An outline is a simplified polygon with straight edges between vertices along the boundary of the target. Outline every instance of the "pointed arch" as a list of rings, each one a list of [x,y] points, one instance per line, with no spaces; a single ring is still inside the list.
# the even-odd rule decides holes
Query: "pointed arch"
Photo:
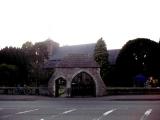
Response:
[[[66,86],[67,82],[66,79],[65,79],[62,77],[57,77],[59,78],[55,79],[55,97],[64,96],[65,98],[66,94]]]
[[[71,95],[74,96],[96,96],[96,84],[94,79],[91,74],[87,73],[89,72],[83,71],[82,70],[78,72],[74,75],[73,76],[71,83]]]
[[[82,72],[84,72],[88,74],[93,78],[95,84],[96,86],[97,84],[97,81],[94,76],[91,72],[88,71],[90,70],[82,69],[80,70],[74,74],[73,73],[72,79],[72,81],[74,77],[78,74]],[[97,90],[97,85],[96,87]]]

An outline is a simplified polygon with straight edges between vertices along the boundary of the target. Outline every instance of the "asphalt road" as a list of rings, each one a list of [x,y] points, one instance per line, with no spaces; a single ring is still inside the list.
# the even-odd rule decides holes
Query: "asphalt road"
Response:
[[[30,99],[27,99],[27,97],[23,99],[11,99],[0,99],[0,120],[160,120],[160,100],[158,99],[152,99],[157,97],[156,95],[147,97],[142,95],[140,96],[113,96],[109,97],[93,98],[60,98],[38,99],[30,97]]]

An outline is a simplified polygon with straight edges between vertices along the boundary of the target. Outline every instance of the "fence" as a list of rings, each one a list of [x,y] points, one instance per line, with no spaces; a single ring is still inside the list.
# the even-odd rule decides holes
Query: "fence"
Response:
[[[15,95],[49,95],[48,88],[46,87],[0,87],[0,94],[4,94]]]

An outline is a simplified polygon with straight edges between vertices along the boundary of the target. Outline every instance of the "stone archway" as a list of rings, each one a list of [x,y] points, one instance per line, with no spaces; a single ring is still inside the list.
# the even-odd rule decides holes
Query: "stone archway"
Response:
[[[71,84],[71,95],[72,97],[77,96],[96,96],[96,86],[94,81],[92,77],[92,76],[85,72],[81,72],[79,73],[72,79]]]
[[[66,97],[66,83],[67,83],[65,79],[61,77],[55,80],[55,97],[61,97],[59,96],[63,97]]]

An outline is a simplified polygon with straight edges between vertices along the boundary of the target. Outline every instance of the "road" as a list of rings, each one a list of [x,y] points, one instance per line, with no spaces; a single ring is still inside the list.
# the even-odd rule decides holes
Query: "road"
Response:
[[[126,96],[114,96],[111,97],[105,98],[63,98],[41,99],[27,99],[7,100],[9,99],[4,100],[4,99],[0,100],[0,120],[160,120],[160,100],[158,99],[146,99],[146,96],[138,96],[134,97]],[[148,96],[153,98],[156,96]],[[136,98],[141,98],[139,99]]]

